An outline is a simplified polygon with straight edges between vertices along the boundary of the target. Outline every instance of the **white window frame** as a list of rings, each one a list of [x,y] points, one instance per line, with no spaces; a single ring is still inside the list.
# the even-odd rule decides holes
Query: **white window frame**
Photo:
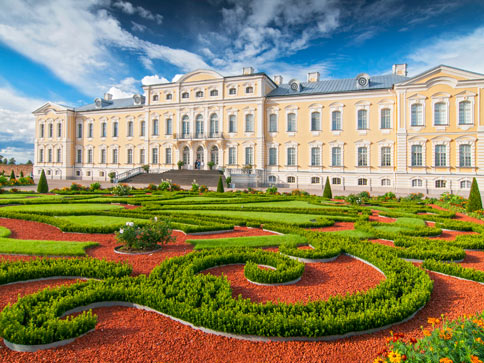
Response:
[[[335,141],[337,142],[333,142],[329,143],[331,152],[330,153],[329,155],[330,159],[328,164],[333,168],[337,169],[341,169],[344,168],[344,142],[340,141]],[[333,165],[333,148],[335,147],[339,147],[341,152],[340,158],[341,163],[339,166]]]
[[[238,117],[237,110],[235,111],[229,111],[227,115],[228,129],[229,134],[236,134],[238,129]],[[234,128],[235,129],[231,130],[230,125],[230,118],[232,117],[235,119]]]
[[[366,101],[361,101],[355,104],[355,128],[360,135],[366,135],[367,131],[371,128],[370,122],[371,118],[370,113],[370,103]],[[362,110],[366,110],[367,119],[366,120],[366,128],[362,129],[359,128],[358,121],[358,112]]]
[[[450,125],[449,118],[449,101],[450,95],[443,93],[439,93],[432,96],[432,121],[433,121],[432,125],[439,130],[443,130]],[[438,103],[443,103],[444,105],[445,116],[444,118],[445,124],[441,124],[437,125],[435,121],[435,105]]]
[[[436,141],[433,141],[432,146],[433,146],[432,165],[434,168],[449,168],[450,166],[450,141],[440,140]],[[445,158],[446,156],[446,165],[442,166],[437,166],[436,163],[436,148],[438,145],[442,145],[446,147]]]
[[[476,139],[467,137],[462,137],[464,138],[458,138],[455,140],[456,144],[457,159],[456,163],[458,168],[474,168],[476,165],[476,160],[475,156],[476,148],[475,150],[476,144]],[[460,146],[462,145],[468,145],[470,146],[471,166],[467,166],[463,167],[460,166]]]
[[[308,128],[309,126],[309,131],[315,136],[319,135],[322,132],[323,128],[323,106],[319,104],[314,104],[309,107],[309,123]],[[319,129],[315,130],[312,129],[312,117],[313,113],[319,113]]]
[[[423,188],[424,186],[423,180],[420,178],[412,178],[411,181],[411,187],[414,188]],[[418,185],[415,185],[413,184],[417,184]]]
[[[371,155],[370,148],[371,144],[368,140],[365,140],[361,141],[355,142],[355,167],[358,168],[370,168],[371,166]],[[365,147],[367,150],[367,165],[365,166],[359,166],[359,156],[358,149],[361,147]]]
[[[232,145],[228,145],[228,165],[237,165],[237,145],[236,145],[230,144]],[[234,151],[233,160],[231,160],[231,149],[235,150]]]
[[[278,166],[279,153],[278,148],[278,144],[269,144],[267,150],[267,164],[268,166],[273,167]],[[275,161],[272,165],[270,162],[270,150],[273,149],[275,150]]]
[[[426,101],[425,103],[426,96],[418,94],[417,94],[409,98],[408,99],[408,118],[407,123],[408,127],[412,130],[420,130],[420,129],[425,127],[426,123]],[[412,126],[412,105],[415,105],[413,104],[418,104],[422,106],[422,125],[418,125]]]
[[[290,136],[294,136],[296,133],[298,129],[298,117],[299,119],[298,111],[299,107],[292,105],[290,105],[285,108],[285,119],[286,123],[285,132]],[[289,119],[288,116],[291,112],[295,114],[295,130],[293,131],[288,131],[289,122],[288,124]]]
[[[394,164],[394,142],[390,140],[383,140],[378,143],[379,152],[378,153],[378,164],[380,168],[393,168]],[[383,160],[382,149],[383,147],[387,147],[390,148],[390,165],[388,166],[383,166],[382,164]]]
[[[308,166],[312,168],[321,168],[323,164],[323,143],[319,141],[313,141],[309,143],[308,144]],[[312,164],[312,149],[314,148],[319,148],[319,164],[315,165]]]
[[[455,96],[456,114],[456,126],[463,130],[467,130],[473,127],[475,123],[475,102],[476,94],[468,91],[465,91]],[[466,102],[464,101],[470,102],[470,124],[460,124],[460,111],[459,113],[460,102]]]
[[[344,114],[343,110],[344,108],[344,104],[336,102],[331,104],[330,103],[329,110],[329,129],[333,134],[334,135],[340,135],[340,134],[344,129]],[[335,111],[339,111],[341,116],[341,121],[340,119],[341,127],[341,128],[337,130],[335,130],[334,131],[332,121],[333,123],[333,112]]]

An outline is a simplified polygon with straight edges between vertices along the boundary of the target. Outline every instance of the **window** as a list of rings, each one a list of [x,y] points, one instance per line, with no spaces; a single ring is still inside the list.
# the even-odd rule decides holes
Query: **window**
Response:
[[[460,188],[463,189],[470,189],[471,187],[471,181],[467,180],[465,180],[460,182]]]
[[[159,100],[159,96],[157,95],[153,95],[153,101],[158,101]]]
[[[391,127],[391,113],[389,108],[384,108],[382,109],[381,110],[381,129],[390,129]]]
[[[152,122],[153,124],[153,128],[152,135],[154,136],[158,136],[159,134],[159,123],[158,119],[154,119]]]
[[[276,176],[272,175],[271,174],[268,178],[268,182],[271,183],[276,183],[277,179]]]
[[[340,185],[341,183],[341,178],[337,177],[333,177],[335,178],[332,178],[332,184],[336,185]]]
[[[293,147],[289,147],[287,150],[287,166],[295,166],[296,164],[296,149]]]
[[[381,166],[383,167],[387,167],[391,166],[392,157],[391,152],[391,147],[382,147],[381,150]]]
[[[140,136],[144,137],[145,135],[145,131],[146,125],[145,121],[141,121],[140,126]]]
[[[459,166],[462,167],[471,167],[471,145],[466,144],[462,144],[460,145],[459,146]]]
[[[59,148],[58,150],[57,148],[56,154],[57,152],[56,158],[56,162],[59,163],[60,163],[62,158],[61,159],[61,154],[62,150]]]
[[[275,114],[270,114],[269,119],[269,132],[277,132],[277,115]]]
[[[445,188],[446,186],[446,181],[444,180],[436,180],[435,183],[435,187],[438,188]]]
[[[423,166],[423,158],[422,145],[412,145],[411,148],[411,166]]]
[[[320,182],[320,178],[318,177],[311,177],[311,184],[319,184]]]
[[[81,171],[77,170],[76,172],[76,176],[81,176]],[[50,171],[47,172],[50,174]]]
[[[358,181],[358,186],[366,186],[367,184],[367,179],[365,178],[359,178]]]
[[[82,128],[82,124],[78,124],[77,135],[78,138],[82,138],[82,134],[83,132]],[[51,134],[51,126],[53,125],[49,125],[49,137],[53,136]]]
[[[203,97],[203,91],[197,91],[195,95],[198,99],[199,98]]]
[[[332,130],[342,130],[341,113],[341,111],[333,111],[332,114]]]
[[[447,149],[446,145],[436,145],[435,148],[435,166],[438,167],[443,167],[447,166]]]
[[[229,91],[229,95],[236,95],[236,88],[230,88]]]
[[[52,149],[48,149],[48,162],[51,163],[52,161]]]
[[[117,149],[113,149],[112,154],[112,162],[113,164],[117,164],[118,162],[118,151]]]
[[[89,123],[88,126],[88,138],[92,138],[93,136],[93,123]]]
[[[172,164],[172,149],[170,148],[166,148],[165,151],[165,164]]]
[[[364,130],[368,129],[367,116],[367,110],[363,110],[358,110],[357,116],[358,114],[358,129],[360,130]]]
[[[132,149],[128,149],[127,152],[127,164],[132,164],[133,162],[133,151]]]
[[[381,186],[391,186],[391,180],[387,178],[383,179],[381,181]]]
[[[210,96],[214,97],[217,96],[218,96],[218,90],[211,90],[210,92]]]
[[[86,174],[87,176],[91,176],[91,171],[87,171]],[[56,173],[57,175],[57,172]]]
[[[311,166],[320,166],[321,164],[321,151],[320,147],[312,147],[311,150]]]
[[[107,129],[107,123],[105,122],[104,121],[101,125],[101,137],[104,138],[106,137]]]
[[[81,163],[82,161],[82,150],[78,149],[77,152],[77,163]]]
[[[471,102],[467,101],[463,101],[459,102],[459,125],[467,125],[472,124],[471,115]]]
[[[203,116],[200,114],[199,113],[196,117],[196,135],[199,136],[203,135],[204,131],[204,127]]]
[[[447,124],[446,115],[446,104],[442,102],[439,102],[434,104],[434,125],[445,125]]]
[[[188,99],[189,97],[189,93],[187,92],[183,92],[182,95],[182,99]]]
[[[235,133],[236,131],[236,116],[234,115],[230,115],[229,118],[229,133]]]
[[[278,148],[273,147],[269,148],[269,165],[271,166],[275,166],[277,163],[277,149]]]
[[[290,183],[291,184],[296,182],[296,178],[293,176],[288,176],[287,179],[287,183]]]
[[[172,119],[170,118],[169,118],[165,120],[165,127],[166,125],[165,134],[168,135],[172,135],[173,131],[172,123]]]
[[[154,164],[158,164],[158,148],[156,147],[154,148],[152,148],[152,163]]]
[[[423,126],[423,105],[418,103],[416,103],[411,105],[411,126]]]
[[[341,159],[341,147],[333,147],[332,150],[332,163],[331,165],[335,167],[340,167],[342,163]]]
[[[248,94],[253,93],[253,87],[251,86],[247,87],[246,86],[245,92]]]
[[[40,149],[42,150],[39,150],[39,162],[42,163],[44,162],[44,150]]]
[[[133,135],[133,123],[134,122],[130,121],[128,123],[128,130],[127,135],[128,137],[132,137]]]
[[[118,136],[118,122],[114,122],[113,125],[113,138],[119,137]]]
[[[320,113],[318,112],[312,112],[311,115],[311,131],[320,131],[321,129],[321,120]]]
[[[44,138],[45,126],[46,125],[42,124],[40,126],[40,138]]]
[[[145,151],[144,149],[140,149],[140,164],[145,164]]]
[[[166,94],[166,100],[172,100],[173,97],[171,93],[167,93],[169,94]]]
[[[60,138],[62,137],[62,125],[63,124],[59,123],[57,125],[57,137]]]
[[[288,113],[287,116],[287,131],[290,132],[295,132],[296,130],[296,117],[295,113]]]
[[[190,132],[190,127],[189,118],[186,114],[182,119],[182,134],[185,136],[189,134]]]
[[[210,136],[212,137],[216,137],[218,136],[219,128],[218,118],[217,114],[214,113],[210,115]]]
[[[412,187],[422,187],[423,183],[424,182],[420,179],[413,179],[412,182]]]
[[[253,165],[253,147],[246,147],[245,150],[245,165]]]
[[[358,155],[358,160],[357,160],[359,168],[360,167],[364,167],[368,166],[368,151],[367,147],[358,147],[357,151]]]
[[[103,171],[100,171],[99,174],[100,177],[104,177],[105,175]]]
[[[234,147],[230,147],[229,150],[228,161],[229,165],[235,165],[237,163],[236,160],[236,148]]]
[[[92,164],[93,160],[93,150],[91,149],[89,149],[87,153],[87,163]]]
[[[53,124],[49,124],[48,129],[48,134],[49,138],[52,138],[53,136]]]
[[[104,164],[106,163],[106,151],[107,150],[103,149],[101,151],[101,163]]]
[[[254,132],[254,116],[251,114],[247,114],[245,117],[245,132]]]

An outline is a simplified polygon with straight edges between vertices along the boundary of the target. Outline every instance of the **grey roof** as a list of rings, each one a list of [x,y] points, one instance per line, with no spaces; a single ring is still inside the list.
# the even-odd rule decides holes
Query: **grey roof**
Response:
[[[108,110],[111,109],[132,108],[136,108],[144,106],[145,99],[142,95],[142,101],[140,105],[135,105],[133,97],[120,99],[114,99],[110,101],[105,101],[107,100],[102,99],[102,107],[99,108],[93,103],[75,108],[75,112],[86,111]]]
[[[300,91],[291,91],[289,84],[282,84],[269,93],[267,97],[308,95],[315,94],[327,94],[360,91],[383,89],[389,89],[393,88],[393,85],[410,79],[408,77],[391,74],[386,75],[371,76],[369,86],[365,88],[361,88],[357,87],[356,78],[342,79],[326,80],[315,82],[300,82],[301,87]]]

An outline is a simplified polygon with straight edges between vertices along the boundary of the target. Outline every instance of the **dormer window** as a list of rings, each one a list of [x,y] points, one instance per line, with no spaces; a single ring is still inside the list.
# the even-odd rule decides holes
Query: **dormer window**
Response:
[[[229,95],[236,95],[236,88],[230,88],[229,91]]]
[[[170,93],[166,95],[166,100],[172,100],[172,94]]]
[[[211,90],[210,92],[210,96],[214,97],[217,96],[218,96],[218,90]]]
[[[253,93],[253,87],[251,86],[247,86],[245,92],[248,94]]]
[[[159,96],[157,95],[153,95],[153,101],[155,101],[155,102],[159,100]]]
[[[203,91],[197,91],[196,93],[196,97],[199,98],[203,97]]]
[[[189,93],[187,92],[183,92],[182,95],[183,100],[184,99],[188,99],[189,97]]]

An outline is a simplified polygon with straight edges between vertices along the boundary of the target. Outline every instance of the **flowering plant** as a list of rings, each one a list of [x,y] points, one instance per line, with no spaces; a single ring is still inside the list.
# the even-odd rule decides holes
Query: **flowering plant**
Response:
[[[125,227],[116,232],[116,238],[119,243],[122,243],[127,250],[152,250],[157,248],[159,243],[165,244],[174,240],[169,221],[165,220],[160,221],[156,216],[150,223],[143,226],[138,226],[133,222],[127,222]]]

